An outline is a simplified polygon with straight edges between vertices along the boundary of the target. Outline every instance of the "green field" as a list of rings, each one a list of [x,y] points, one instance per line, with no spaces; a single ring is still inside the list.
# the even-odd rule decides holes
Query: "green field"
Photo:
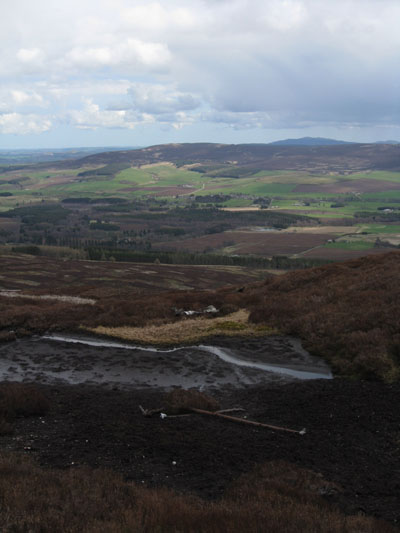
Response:
[[[370,179],[386,181],[392,181],[396,183],[400,182],[400,172],[382,171],[371,171],[373,172],[360,173],[350,174],[346,176],[346,179],[359,179],[363,178]]]
[[[371,234],[400,234],[400,225],[396,224],[391,225],[379,224],[369,224],[365,225],[361,225],[359,226],[362,231]]]
[[[74,247],[93,242],[113,246],[118,243],[142,250],[166,246],[175,239],[178,250],[186,240],[190,250],[190,239],[199,237],[211,242],[213,234],[246,227],[266,225],[262,220],[293,218],[288,224],[305,226],[294,230],[296,242],[307,239],[305,233],[326,234],[320,247],[322,256],[341,257],[349,251],[363,253],[376,246],[396,248],[400,246],[400,190],[391,189],[400,185],[400,173],[378,172],[347,174],[318,174],[302,171],[262,171],[232,166],[206,171],[213,165],[205,165],[202,172],[195,171],[194,167],[177,167],[169,163],[124,168],[124,164],[116,163],[107,165],[58,170],[46,169],[24,169],[0,173],[0,238],[5,242],[22,242]],[[235,245],[230,245],[230,236],[226,235],[224,253],[237,254]],[[209,213],[202,208],[217,207],[233,208],[229,214],[209,209]],[[282,254],[293,255],[292,244],[282,248]],[[258,213],[245,213],[247,207],[251,211],[261,209]],[[222,177],[221,173],[235,175],[240,177]],[[248,240],[259,238],[255,232]],[[315,257],[318,252],[309,244]],[[208,249],[212,245],[204,244],[204,250]],[[310,217],[299,219],[295,215]],[[13,217],[12,222],[3,219]]]
[[[400,184],[400,173],[383,171],[367,172],[342,175],[326,174],[312,174],[302,171],[270,171],[258,170],[244,177],[216,177],[218,170],[202,173],[183,167],[178,168],[171,164],[161,164],[121,170],[117,169],[114,174],[104,175],[91,175],[92,169],[87,168],[58,170],[47,169],[38,171],[22,170],[0,174],[0,192],[10,193],[14,196],[0,197],[0,209],[4,210],[42,199],[55,201],[70,197],[90,197],[113,196],[129,199],[153,197],[162,198],[169,202],[182,203],[196,196],[224,195],[228,197],[217,202],[227,207],[244,207],[254,205],[257,199],[265,197],[274,209],[295,211],[316,218],[345,218],[352,217],[359,212],[382,214],[382,207],[389,207],[398,213],[400,206],[400,190],[390,190],[388,183]],[[355,181],[360,179],[385,182],[385,190],[374,192],[342,193],[336,192],[344,182]],[[321,192],[309,192],[309,185],[319,188]],[[228,173],[230,168],[237,172],[239,168],[231,165],[223,169]],[[304,192],[294,191],[301,185],[308,185],[303,188]]]
[[[326,248],[330,248],[348,250],[356,250],[358,251],[363,250],[367,250],[373,248],[373,243],[368,241],[358,240],[351,241],[343,240],[325,244],[324,247]]]

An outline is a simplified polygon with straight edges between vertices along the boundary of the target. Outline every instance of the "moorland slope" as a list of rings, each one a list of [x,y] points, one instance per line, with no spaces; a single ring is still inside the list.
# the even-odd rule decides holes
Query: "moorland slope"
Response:
[[[175,320],[171,307],[200,310],[211,303],[227,314],[242,308],[250,310],[249,322],[301,338],[305,346],[310,352],[327,360],[337,374],[371,379],[396,380],[400,377],[400,332],[398,318],[400,314],[400,251],[386,254],[374,255],[345,262],[292,272],[279,276],[270,276],[263,282],[258,282],[242,287],[227,287],[215,291],[166,293],[146,300],[142,297],[129,307],[130,324],[138,324],[145,316],[160,319],[167,323]],[[108,330],[109,334],[119,335],[118,321],[128,323],[124,316],[117,317],[105,311],[96,319],[117,329]],[[244,326],[233,321],[230,329],[240,335]],[[210,335],[215,334],[210,327]],[[107,333],[107,328],[101,331]]]
[[[66,276],[58,285],[56,276],[38,277],[35,270],[2,269],[1,283],[6,286],[8,277],[23,280],[25,287],[15,298],[0,292],[0,332],[6,339],[51,330],[71,331],[100,326],[125,326],[125,330],[144,332],[160,326],[167,332],[172,324],[188,331],[207,321],[206,335],[215,334],[218,319],[224,331],[239,336],[230,340],[232,347],[250,339],[238,339],[253,327],[278,328],[281,332],[300,336],[308,349],[329,360],[338,374],[362,377],[362,381],[343,379],[302,381],[268,387],[226,388],[215,391],[222,407],[240,407],[249,419],[294,429],[308,428],[305,435],[252,427],[198,415],[144,418],[138,406],[159,408],[166,399],[159,389],[126,390],[88,385],[54,385],[0,384],[0,491],[3,501],[0,523],[1,531],[139,531],[143,532],[184,530],[210,532],[259,532],[266,523],[270,532],[318,531],[383,533],[397,530],[381,518],[399,525],[398,426],[399,383],[382,383],[372,379],[393,381],[399,377],[400,251],[270,277],[263,281],[219,288],[218,279],[206,290],[145,290],[142,278],[136,288],[130,268],[118,285],[104,261],[96,273],[96,262],[80,262],[79,266],[53,260],[52,267]],[[174,308],[199,310],[213,304],[225,319],[181,316]],[[52,295],[91,296],[93,301],[39,299],[47,291]],[[149,280],[162,274],[162,266],[148,265]],[[49,347],[55,369],[61,369],[53,347]],[[80,285],[68,286],[68,280],[80,278]],[[247,308],[248,323],[238,321]],[[87,268],[90,272],[85,276],[80,273]]]
[[[93,329],[102,326],[102,333],[118,335],[122,326],[129,339],[129,328],[141,329],[151,326],[163,326],[163,331],[168,333],[168,325],[184,319],[186,328],[193,334],[196,328],[196,318],[186,318],[176,314],[176,309],[202,310],[211,304],[221,311],[218,315],[228,315],[242,309],[250,311],[249,321],[287,334],[299,336],[310,351],[328,360],[338,374],[382,379],[391,381],[399,378],[400,346],[400,334],[398,320],[400,313],[400,252],[395,252],[369,256],[350,261],[288,273],[281,276],[270,276],[263,282],[254,282],[243,286],[231,285],[220,289],[147,291],[141,281],[138,290],[131,281],[114,292],[106,291],[103,296],[100,288],[85,292],[85,296],[95,297],[94,305],[75,305],[71,302],[0,297],[1,329],[6,339],[10,330],[16,331],[17,335],[44,331],[48,329],[69,330],[82,326]],[[45,280],[34,290],[29,283],[29,271],[25,271],[25,292],[42,294],[45,290]],[[223,327],[238,335],[243,333],[243,324],[237,324],[233,320]],[[210,321],[209,336],[217,334]],[[170,338],[158,338],[158,342],[175,342]],[[89,263],[92,277],[95,264]],[[72,293],[64,286],[63,294]]]
[[[322,146],[279,146],[263,144],[250,144],[230,145],[207,143],[184,143],[160,145],[134,150],[117,151],[91,155],[73,162],[59,163],[58,166],[68,168],[76,168],[87,165],[95,165],[117,163],[127,163],[134,166],[164,162],[171,162],[178,165],[201,163],[233,163],[241,166],[245,165],[251,168],[269,170],[307,170],[311,168],[320,171],[358,171],[371,169],[392,170],[400,170],[400,146],[396,145],[357,144]]]

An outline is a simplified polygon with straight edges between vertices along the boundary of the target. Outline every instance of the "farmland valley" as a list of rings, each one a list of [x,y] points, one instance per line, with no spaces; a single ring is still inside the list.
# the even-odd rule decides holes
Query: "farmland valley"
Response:
[[[259,531],[260,522],[271,524],[270,531],[397,532],[399,523],[400,447],[398,403],[400,399],[400,147],[392,144],[334,144],[329,146],[235,145],[196,143],[104,151],[51,154],[9,153],[0,168],[0,493],[7,513],[0,515],[0,529],[7,531]]]

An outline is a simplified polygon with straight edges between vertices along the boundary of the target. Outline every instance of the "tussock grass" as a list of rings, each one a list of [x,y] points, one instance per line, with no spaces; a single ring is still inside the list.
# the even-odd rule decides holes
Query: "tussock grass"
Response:
[[[0,492],[2,504],[0,514],[0,530],[6,533],[21,531],[48,533],[58,531],[73,533],[121,533],[132,532],[141,533],[168,532],[241,533],[245,531],[251,533],[267,531],[271,533],[315,533],[323,531],[328,533],[390,533],[395,531],[389,524],[364,516],[345,516],[327,504],[320,496],[324,481],[320,479],[315,483],[316,475],[284,463],[270,463],[238,480],[224,498],[215,502],[207,502],[193,496],[177,494],[167,489],[149,489],[125,482],[120,475],[109,471],[80,468],[65,470],[42,470],[30,458],[2,453],[0,457]]]
[[[277,330],[266,326],[248,323],[249,311],[242,309],[238,311],[225,316],[212,319],[204,317],[198,317],[185,319],[177,322],[170,322],[159,325],[150,325],[142,327],[131,327],[127,326],[115,327],[100,326],[93,328],[83,328],[93,333],[148,344],[178,344],[192,342],[197,342],[211,336],[221,335],[228,336],[250,336],[248,337],[261,336],[277,333]]]

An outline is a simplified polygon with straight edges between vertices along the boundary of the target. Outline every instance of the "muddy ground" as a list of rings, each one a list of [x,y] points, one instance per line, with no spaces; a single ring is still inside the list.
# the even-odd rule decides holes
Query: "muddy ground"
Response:
[[[162,347],[141,346],[114,339],[105,339],[81,335],[55,335],[26,338],[0,345],[0,380],[54,384],[71,384],[102,385],[107,388],[143,389],[180,387],[214,391],[224,386],[241,387],[246,385],[267,384],[274,382],[286,382],[294,377],[309,379],[320,377],[331,378],[330,368],[321,360],[311,356],[303,349],[299,340],[286,336],[271,335],[264,338],[243,339],[214,337],[192,346]]]
[[[220,496],[233,479],[260,463],[281,459],[320,473],[329,481],[339,484],[342,488],[339,492],[326,494],[327,498],[349,513],[361,512],[395,522],[400,520],[400,435],[399,416],[400,386],[371,382],[357,382],[340,379],[294,380],[273,379],[269,382],[213,387],[208,388],[219,400],[222,408],[242,407],[246,410],[241,415],[253,420],[300,430],[305,427],[308,431],[304,436],[249,426],[199,415],[161,418],[157,416],[145,418],[138,407],[153,408],[163,406],[165,392],[157,387],[137,388],[114,383],[112,387],[100,383],[71,385],[60,383],[38,384],[51,401],[50,413],[40,418],[18,419],[12,435],[0,437],[0,449],[17,451],[35,456],[42,466],[54,468],[78,468],[83,465],[111,468],[122,473],[128,479],[149,486],[166,486],[212,499]],[[89,348],[81,347],[84,354]]]

